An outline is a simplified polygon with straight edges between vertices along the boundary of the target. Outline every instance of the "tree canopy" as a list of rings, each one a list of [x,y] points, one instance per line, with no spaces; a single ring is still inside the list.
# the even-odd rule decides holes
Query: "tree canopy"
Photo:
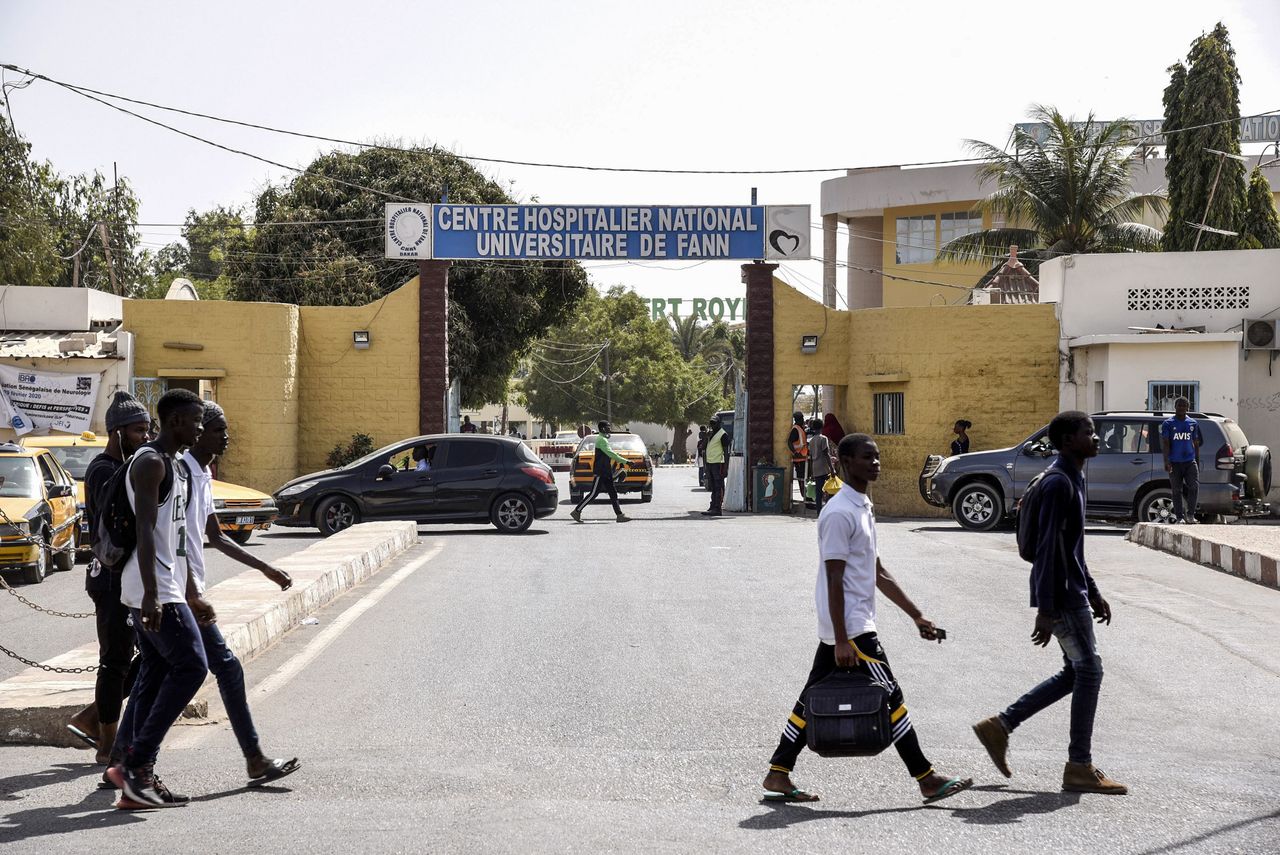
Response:
[[[1019,246],[1019,257],[1034,275],[1041,261],[1065,254],[1158,250],[1161,232],[1139,221],[1148,209],[1162,214],[1166,201],[1161,194],[1134,194],[1130,182],[1131,124],[1125,120],[1101,122],[1090,113],[1081,124],[1050,107],[1037,106],[1029,117],[1049,128],[1044,142],[1015,127],[1012,154],[990,143],[968,140],[968,148],[985,161],[976,169],[981,183],[995,183],[995,191],[978,202],[978,208],[1007,224],[958,237],[940,248],[937,260],[984,261],[992,265],[983,282],[998,272],[1011,245]]]
[[[317,157],[303,174],[284,185],[267,187],[256,199],[252,228],[244,245],[227,254],[223,267],[230,279],[232,299],[290,302],[306,305],[359,305],[375,300],[404,284],[418,272],[415,263],[382,258],[383,206],[387,200],[403,199],[433,202],[446,197],[458,203],[512,203],[504,189],[453,154],[438,148],[395,150],[378,148],[352,153],[336,151]],[[508,378],[530,343],[577,304],[589,288],[584,270],[574,262],[523,262],[518,264],[458,262],[450,270],[449,354],[452,378],[461,381],[464,406],[478,406],[501,398]]]
[[[529,372],[522,385],[528,411],[542,420],[569,423],[591,423],[607,418],[612,399],[612,420],[621,425],[635,420],[676,426],[704,420],[722,404],[720,373],[699,355],[687,362],[673,342],[667,322],[652,320],[647,304],[635,294],[616,286],[603,296],[590,289],[575,315],[549,330],[546,338],[535,345],[528,361]],[[605,387],[605,362],[607,349],[609,389]]]
[[[1280,248],[1280,216],[1277,212],[1274,196],[1270,185],[1260,168],[1255,168],[1250,175],[1247,191],[1246,204],[1240,230],[1240,244],[1242,248],[1262,248],[1269,249]]]
[[[1193,40],[1186,64],[1179,62],[1170,67],[1170,82],[1164,93],[1166,148],[1166,173],[1170,209],[1161,244],[1166,251],[1217,250],[1238,248],[1242,243],[1239,237],[1195,229],[1192,223],[1226,231],[1239,232],[1247,205],[1245,167],[1240,161],[1214,152],[1240,155],[1239,75],[1227,30],[1221,22],[1210,32]]]

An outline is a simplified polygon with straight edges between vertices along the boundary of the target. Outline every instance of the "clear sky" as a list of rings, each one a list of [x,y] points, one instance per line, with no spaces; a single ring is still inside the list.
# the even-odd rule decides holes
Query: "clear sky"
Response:
[[[0,59],[76,84],[232,118],[351,139],[393,138],[438,143],[468,155],[596,165],[710,169],[849,167],[964,156],[965,137],[1001,142],[1034,102],[1103,117],[1159,118],[1167,65],[1185,56],[1190,40],[1222,19],[1229,26],[1242,78],[1242,112],[1280,109],[1280,4],[1272,0],[1163,0],[1157,4],[1083,0],[1068,6],[1024,2],[761,2],[754,0],[611,2],[364,2],[60,2],[56,0],[0,0]],[[173,223],[215,204],[247,205],[261,187],[290,173],[179,137],[39,81],[11,99],[18,130],[63,173],[118,167],[141,196],[143,222]],[[761,204],[810,203],[818,220],[820,180],[840,174],[781,176],[662,176],[483,166],[524,202],[623,204],[746,204],[755,185]],[[624,283],[646,296],[741,296],[738,263],[624,265],[587,263],[597,285]],[[154,112],[171,125],[279,161],[304,167],[322,148],[315,142]],[[793,266],[792,284],[817,294],[821,267],[814,262]],[[157,249],[178,229],[145,226],[142,239]]]

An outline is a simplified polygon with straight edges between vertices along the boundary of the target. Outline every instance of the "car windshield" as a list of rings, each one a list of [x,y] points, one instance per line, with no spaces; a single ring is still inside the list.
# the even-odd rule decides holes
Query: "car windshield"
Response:
[[[517,445],[517,456],[522,462],[537,463],[542,462],[538,456],[526,445],[522,442]]]
[[[68,447],[53,447],[48,450],[69,473],[75,480],[83,480],[89,464],[103,449],[95,446],[70,446]]]
[[[407,455],[411,452],[413,444],[406,444],[403,440],[380,448],[339,468],[345,470],[357,469],[368,463],[381,458],[383,463],[389,463],[394,454],[398,462],[402,456]]]
[[[35,498],[40,496],[35,462],[32,458],[22,457],[0,457],[0,497],[11,498]]]

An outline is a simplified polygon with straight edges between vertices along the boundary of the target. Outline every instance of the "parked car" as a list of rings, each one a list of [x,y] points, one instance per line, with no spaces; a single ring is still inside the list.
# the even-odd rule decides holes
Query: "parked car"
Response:
[[[543,441],[536,447],[540,459],[555,471],[571,471],[575,451],[580,441],[577,431],[558,431],[552,439]]]
[[[291,480],[276,490],[275,498],[281,514],[276,524],[287,526],[316,526],[326,537],[361,521],[397,519],[424,522],[492,523],[500,531],[511,534],[525,531],[535,519],[553,514],[559,501],[552,470],[521,440],[511,437],[451,434],[413,437],[388,445],[340,468],[317,472]],[[420,457],[430,467],[422,472],[416,468]]]
[[[23,581],[32,584],[42,582],[51,568],[65,571],[73,568],[81,513],[76,504],[74,480],[48,450],[0,442],[0,570],[21,570]]]
[[[1086,464],[1087,514],[1094,518],[1163,522],[1173,521],[1172,491],[1164,468],[1160,444],[1160,425],[1170,414],[1158,411],[1092,413],[1100,443],[1100,453]],[[982,531],[993,529],[1016,513],[1017,504],[1032,479],[1050,464],[1057,452],[1049,445],[1046,425],[1016,447],[945,457],[929,456],[919,477],[919,491],[928,504],[950,509],[954,519],[967,529]],[[1209,518],[1221,515],[1250,516],[1267,514],[1268,507],[1264,500],[1271,487],[1272,470],[1271,451],[1264,445],[1251,445],[1235,420],[1212,413],[1192,413],[1203,433],[1200,470],[1199,517]]]
[[[278,514],[272,497],[254,489],[215,479],[211,484],[214,501],[214,509],[221,529],[240,545],[248,543],[254,531],[269,529]],[[68,434],[24,437],[22,444],[27,447],[48,449],[75,480],[78,507],[83,513],[84,503],[84,476],[89,464],[107,446],[107,440],[90,431],[77,435]],[[82,512],[80,527],[79,551],[86,554],[89,550],[89,532]]]
[[[638,435],[630,433],[612,433],[609,438],[610,445],[617,453],[628,461],[624,479],[615,482],[618,494],[640,493],[642,502],[651,502],[653,490],[653,464],[644,442]],[[570,499],[576,503],[580,501],[590,489],[593,479],[595,436],[593,433],[580,441],[575,452],[575,463],[570,479]]]

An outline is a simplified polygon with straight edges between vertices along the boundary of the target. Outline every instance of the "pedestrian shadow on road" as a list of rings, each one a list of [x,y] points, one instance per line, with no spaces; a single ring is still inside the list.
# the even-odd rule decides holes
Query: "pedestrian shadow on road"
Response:
[[[420,537],[448,537],[460,535],[509,537],[513,536],[491,527],[485,528],[477,528],[419,529],[418,533]],[[531,528],[517,534],[516,537],[543,535],[549,534],[548,530]]]
[[[113,790],[101,790],[93,789],[77,804],[53,806],[0,814],[0,842],[15,842],[44,836],[115,827],[146,821],[141,814],[113,809],[118,794]]]
[[[771,808],[770,812],[748,818],[739,823],[739,827],[752,830],[767,830],[780,829],[804,822],[835,819],[856,819],[869,816],[931,810],[949,811],[966,823],[982,825],[1012,824],[1031,814],[1045,814],[1079,803],[1079,793],[1022,791],[1009,790],[1004,784],[973,786],[968,792],[983,791],[1024,797],[1005,799],[988,805],[972,807],[959,800],[948,799],[944,802],[926,805],[860,810],[824,810],[794,803],[775,803],[762,800],[761,804]]]
[[[213,801],[228,797],[256,792],[276,794],[285,794],[294,792],[291,788],[283,785],[260,785],[252,788],[246,785],[241,786],[221,791],[191,797],[191,802],[202,802]]]
[[[88,763],[63,763],[41,770],[11,777],[0,779],[0,802],[22,800],[21,793],[44,786],[62,783],[90,775],[96,772],[101,767]]]

